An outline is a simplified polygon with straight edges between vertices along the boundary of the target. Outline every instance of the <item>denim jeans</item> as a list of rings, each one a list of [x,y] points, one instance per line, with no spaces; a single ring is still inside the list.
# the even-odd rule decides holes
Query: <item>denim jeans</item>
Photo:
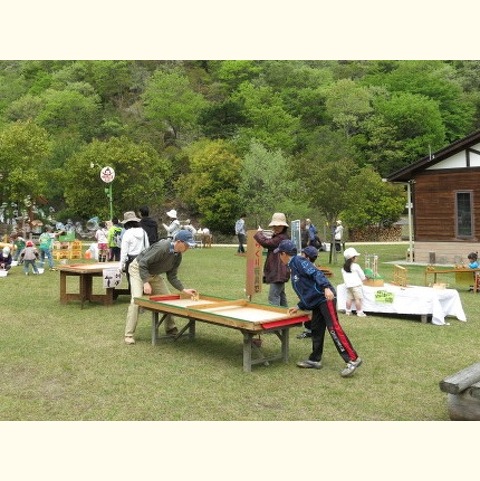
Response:
[[[268,300],[271,305],[278,306],[288,307],[285,290],[285,283],[277,282],[279,283],[271,283],[269,290]]]
[[[40,260],[43,266],[45,262],[45,257],[47,257],[50,269],[51,268],[55,267],[54,266],[52,255],[52,251],[49,249],[40,248],[39,250],[40,252]]]

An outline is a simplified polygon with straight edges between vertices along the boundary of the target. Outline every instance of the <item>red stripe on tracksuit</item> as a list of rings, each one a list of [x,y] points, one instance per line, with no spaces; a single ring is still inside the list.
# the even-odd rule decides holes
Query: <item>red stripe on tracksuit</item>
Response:
[[[348,338],[339,322],[335,302],[332,300],[326,300],[327,307],[330,319],[326,319],[327,329],[335,344],[339,353],[340,353],[346,362],[350,361],[354,361],[359,357]],[[342,351],[349,355],[347,360],[342,353]]]

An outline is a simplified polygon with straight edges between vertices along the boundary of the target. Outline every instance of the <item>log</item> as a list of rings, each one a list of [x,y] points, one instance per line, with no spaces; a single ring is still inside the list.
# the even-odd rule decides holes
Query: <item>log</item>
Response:
[[[450,419],[454,421],[476,421],[480,420],[480,400],[471,396],[471,390],[468,389],[459,394],[448,394],[448,410]]]
[[[479,382],[470,386],[470,390],[472,397],[473,397],[480,400],[480,382]]]
[[[439,383],[441,391],[451,394],[458,394],[465,390],[468,387],[480,381],[480,363],[476,363],[444,379]]]

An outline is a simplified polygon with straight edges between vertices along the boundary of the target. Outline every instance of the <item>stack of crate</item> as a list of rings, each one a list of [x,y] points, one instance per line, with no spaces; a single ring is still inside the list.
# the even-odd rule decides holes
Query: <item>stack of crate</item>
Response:
[[[55,260],[68,259],[82,259],[82,241],[76,241],[69,242],[55,242],[53,250],[53,257]]]
[[[70,259],[82,259],[82,241],[78,241],[76,240],[70,243]]]

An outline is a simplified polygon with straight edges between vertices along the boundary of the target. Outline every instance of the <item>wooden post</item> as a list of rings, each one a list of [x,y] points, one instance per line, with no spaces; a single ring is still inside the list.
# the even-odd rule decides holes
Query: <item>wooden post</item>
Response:
[[[246,259],[247,263],[246,272],[246,296],[251,300],[253,295],[256,293],[260,293],[262,289],[263,275],[263,260],[262,256],[263,250],[262,246],[253,238],[257,230],[247,230],[247,254]]]

